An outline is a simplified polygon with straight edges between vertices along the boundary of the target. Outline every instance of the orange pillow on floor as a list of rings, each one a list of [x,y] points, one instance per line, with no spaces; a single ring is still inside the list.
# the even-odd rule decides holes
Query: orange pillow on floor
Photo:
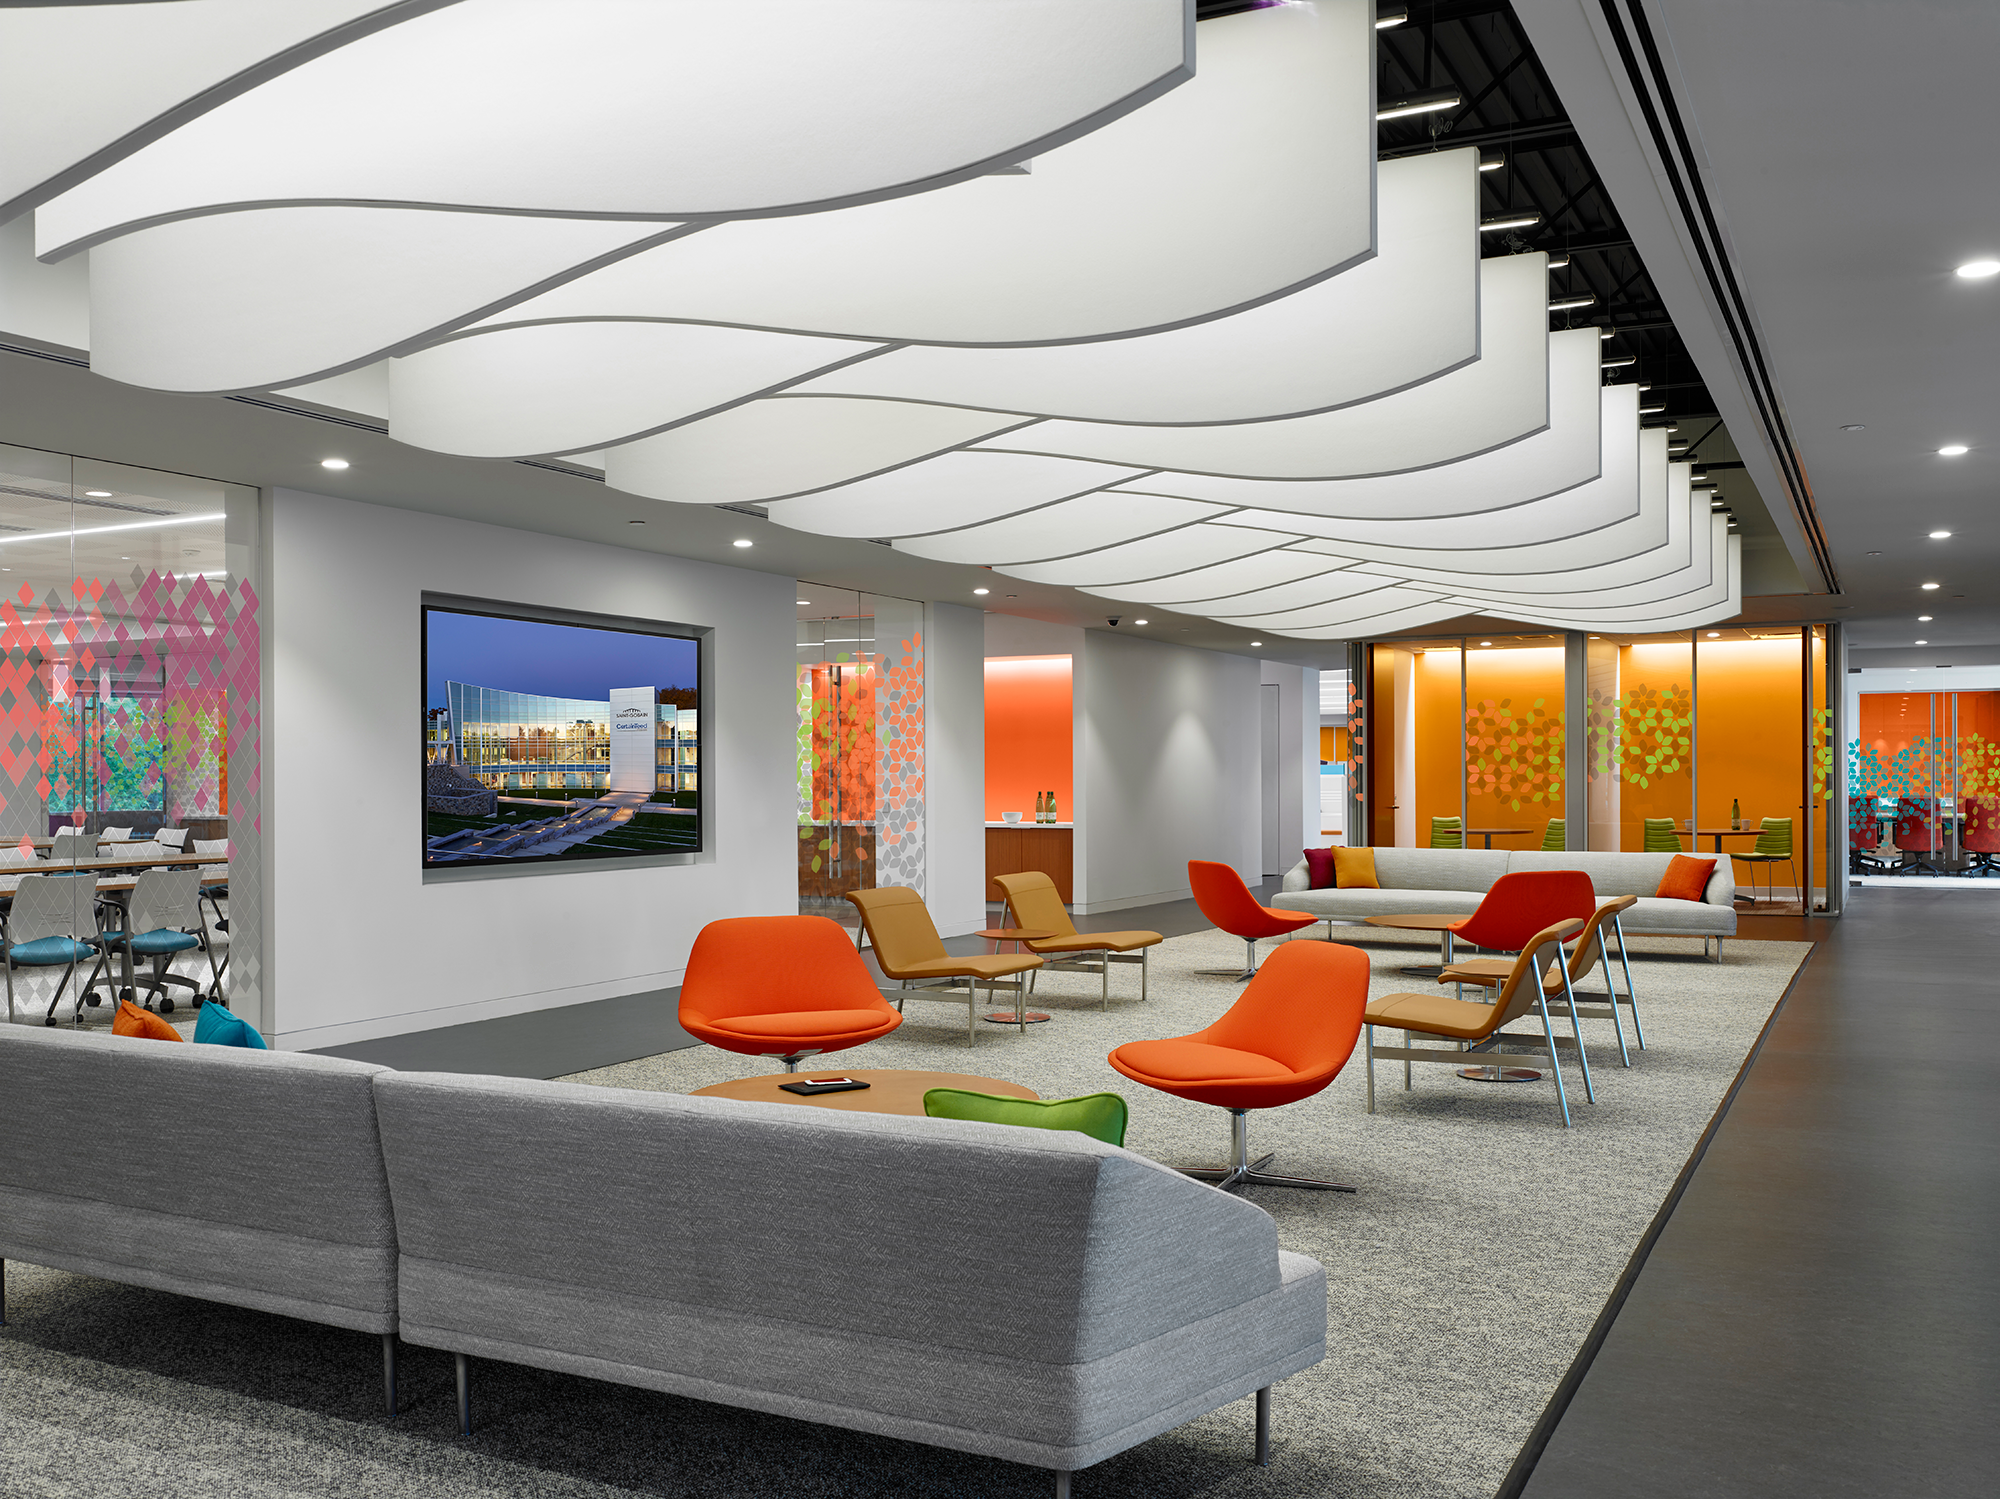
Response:
[[[159,1016],[136,1005],[130,1000],[123,1000],[120,1005],[113,1022],[112,1033],[117,1035],[178,1042],[184,1039],[169,1023]]]
[[[1656,898],[1678,899],[1699,902],[1704,899],[1705,890],[1718,861],[1714,859],[1698,859],[1676,854],[1669,865],[1656,891]]]
[[[1380,888],[1375,866],[1373,847],[1337,847],[1333,851],[1336,888]]]

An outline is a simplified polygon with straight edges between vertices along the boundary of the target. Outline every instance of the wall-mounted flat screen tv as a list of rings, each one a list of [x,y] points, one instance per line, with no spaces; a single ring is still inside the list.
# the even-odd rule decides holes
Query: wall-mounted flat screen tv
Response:
[[[554,869],[589,862],[691,854],[703,849],[703,753],[705,732],[698,638],[625,620],[587,623],[588,615],[555,619],[494,607],[426,602],[423,607],[423,861],[426,871],[477,868]]]

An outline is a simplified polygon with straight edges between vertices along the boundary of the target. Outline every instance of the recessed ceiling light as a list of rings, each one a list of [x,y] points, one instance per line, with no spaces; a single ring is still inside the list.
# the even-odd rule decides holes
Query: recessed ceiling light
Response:
[[[1839,430],[1851,433],[1866,430],[1864,424],[1843,424]]]
[[[972,591],[975,596],[984,596],[990,593],[989,589],[981,587],[982,588],[976,588]]]
[[[1490,647],[1495,643],[1489,640],[1490,641],[1483,641],[1480,643],[1482,647]]]
[[[1934,582],[1928,582],[1921,585],[1921,588],[1926,591],[1937,590],[1941,585]]]
[[[1264,643],[1260,640],[1254,640],[1249,643],[1253,647],[1261,647]]]
[[[1937,453],[1941,456],[1948,456],[1952,457],[1965,455],[1969,450],[1969,446],[1962,444],[1949,444],[1938,448]]]
[[[113,492],[94,489],[84,491],[86,497],[97,498],[110,498]]]
[[[321,461],[321,467],[330,470],[346,470],[350,465],[348,460],[337,458],[326,458]]]
[[[753,543],[750,539],[740,538],[733,541],[732,545],[739,549],[752,547]]]
[[[1869,551],[1866,555],[1878,557],[1884,554],[1880,551]]]
[[[129,556],[121,556],[119,560],[131,560]]]
[[[1706,633],[1708,638],[1719,638],[1720,632],[1718,631],[1710,631]]]
[[[1947,539],[1953,534],[1948,530],[1934,530],[1928,534],[1930,539],[1936,540]]]
[[[810,606],[810,601],[802,599],[796,601],[799,606]]]
[[[1919,622],[1931,622],[1934,618],[1934,616],[1928,615],[1918,616]]]
[[[642,519],[632,519],[627,522],[628,525],[637,526],[642,526],[646,524],[646,521]]]
[[[1928,644],[1928,640],[1920,639],[1913,643],[1920,646]]]
[[[1956,270],[1955,275],[1967,279],[1981,279],[2000,274],[2000,261],[1990,260],[1979,260],[1960,265]]]
[[[1146,619],[1135,619],[1134,624],[1138,626],[1145,626],[1150,622]]]

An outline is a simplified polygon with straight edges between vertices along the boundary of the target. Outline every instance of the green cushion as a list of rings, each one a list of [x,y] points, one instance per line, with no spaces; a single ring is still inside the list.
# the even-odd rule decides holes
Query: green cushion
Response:
[[[211,1001],[200,1007],[193,1035],[194,1042],[257,1049],[269,1049],[259,1032],[240,1017],[236,1017],[219,1002]]]
[[[1055,1101],[1022,1099],[953,1089],[931,1089],[923,1096],[927,1116],[1079,1132],[1114,1145],[1123,1145],[1128,1116],[1127,1106],[1122,1096],[1108,1092]]]

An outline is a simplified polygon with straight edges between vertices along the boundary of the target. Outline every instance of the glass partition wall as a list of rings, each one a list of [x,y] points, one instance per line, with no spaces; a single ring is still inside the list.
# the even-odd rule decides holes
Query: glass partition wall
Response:
[[[168,1016],[193,1014],[196,999],[219,995],[254,1024],[262,1025],[259,598],[251,576],[257,557],[258,493],[254,488],[30,449],[0,445],[0,707],[9,730],[0,747],[0,892],[14,941],[55,934],[51,921],[86,939],[133,918],[199,934],[199,946],[164,965],[170,982],[155,987],[121,970],[85,992],[96,965],[15,970],[13,1019],[109,1026],[115,992],[128,992]],[[53,899],[57,885],[28,883],[35,876],[59,876],[69,900]]]
[[[1866,859],[1855,866],[1860,873],[1982,873],[2000,865],[1994,856],[2000,852],[2000,690],[1922,692],[1861,692],[1856,695],[1856,724],[1847,747],[1852,848]]]
[[[797,631],[797,794],[799,910],[854,925],[856,914],[844,895],[851,890],[895,884],[925,890],[924,711],[924,649],[922,603],[800,582]]]
[[[1735,627],[1654,635],[1509,634],[1373,642],[1355,649],[1361,732],[1351,736],[1350,774],[1372,843],[1380,845],[1582,849],[1760,855],[1734,865],[1739,882],[1771,891],[1758,899],[1797,910],[1802,889],[1823,890],[1832,764],[1824,626]]]

